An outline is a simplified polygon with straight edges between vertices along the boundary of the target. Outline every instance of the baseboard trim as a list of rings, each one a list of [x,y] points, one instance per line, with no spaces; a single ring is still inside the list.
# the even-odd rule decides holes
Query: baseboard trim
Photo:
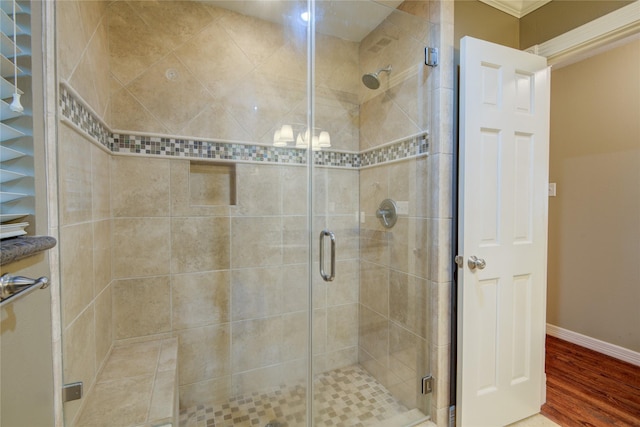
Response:
[[[640,353],[612,344],[565,329],[550,324],[546,324],[546,331],[547,334],[598,352],[632,364],[640,367]]]

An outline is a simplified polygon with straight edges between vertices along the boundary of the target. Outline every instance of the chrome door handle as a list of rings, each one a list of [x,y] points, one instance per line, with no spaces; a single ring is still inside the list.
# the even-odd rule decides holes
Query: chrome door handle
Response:
[[[468,265],[471,270],[476,269],[476,268],[481,270],[485,268],[486,267],[486,263],[484,259],[477,258],[476,256],[470,256],[468,260]]]
[[[333,232],[326,230],[320,231],[319,248],[319,254],[320,274],[324,281],[329,282],[334,280],[335,276],[335,251],[336,241],[335,236]],[[326,274],[324,267],[324,237],[329,235],[331,242],[331,259],[330,274]]]

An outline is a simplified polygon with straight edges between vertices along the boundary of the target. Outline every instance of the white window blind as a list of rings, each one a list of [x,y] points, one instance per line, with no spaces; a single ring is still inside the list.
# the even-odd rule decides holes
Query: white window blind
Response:
[[[0,0],[1,75],[0,84],[1,103],[0,108],[0,223],[2,223],[0,237],[5,238],[25,234],[24,227],[16,226],[28,221],[33,222],[34,204],[33,130],[31,91],[31,38],[30,5],[29,1],[15,1],[15,23],[16,31],[14,35],[14,0]],[[24,107],[24,112],[14,112],[10,107],[13,97],[17,65],[17,90],[21,95],[21,103]]]

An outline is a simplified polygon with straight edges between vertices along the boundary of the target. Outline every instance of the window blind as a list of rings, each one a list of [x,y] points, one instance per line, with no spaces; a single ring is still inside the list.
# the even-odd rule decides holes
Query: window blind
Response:
[[[0,237],[5,238],[27,233],[19,225],[32,220],[35,206],[34,194],[33,127],[31,100],[31,40],[30,5],[28,1],[0,0],[0,45],[1,49],[0,108],[0,220],[1,226]],[[21,113],[11,108],[15,88],[16,76],[21,103],[25,108]],[[15,27],[14,24],[14,4],[15,6]]]

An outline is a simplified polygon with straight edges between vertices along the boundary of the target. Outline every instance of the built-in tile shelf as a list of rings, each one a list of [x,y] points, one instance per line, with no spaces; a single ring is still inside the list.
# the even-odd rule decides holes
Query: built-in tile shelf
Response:
[[[57,244],[56,239],[49,236],[18,236],[0,241],[0,265],[4,265],[32,256],[52,248]]]

